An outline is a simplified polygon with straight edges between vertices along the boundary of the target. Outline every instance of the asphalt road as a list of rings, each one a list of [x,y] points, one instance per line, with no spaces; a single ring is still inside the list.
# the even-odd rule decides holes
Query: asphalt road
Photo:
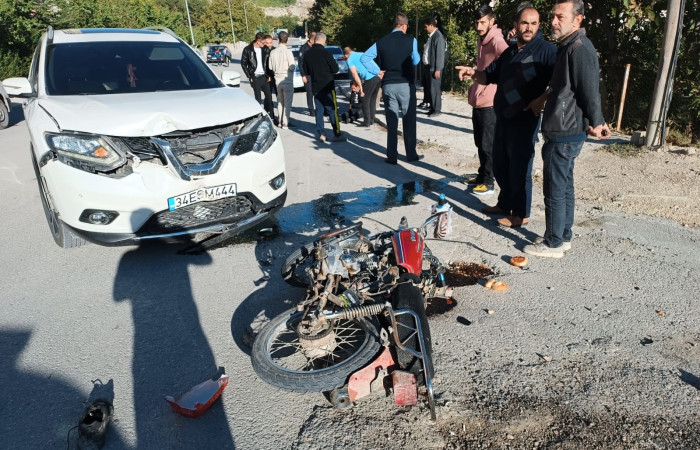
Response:
[[[359,430],[348,429],[320,394],[293,394],[270,387],[254,375],[242,331],[291,307],[303,293],[284,284],[278,274],[283,257],[324,229],[339,214],[362,221],[375,232],[397,224],[402,214],[417,225],[441,191],[447,194],[457,208],[452,241],[430,243],[434,253],[445,260],[485,263],[512,287],[508,294],[488,292],[478,285],[456,290],[457,312],[474,324],[466,327],[449,314],[432,320],[440,382],[438,415],[455,423],[470,414],[468,402],[471,389],[518,389],[523,382],[531,395],[549,397],[558,389],[557,376],[579,365],[592,373],[594,387],[575,401],[595,409],[604,397],[615,407],[697,418],[700,365],[698,355],[700,311],[696,301],[698,289],[698,232],[667,221],[617,215],[587,207],[577,216],[575,249],[562,261],[534,260],[528,272],[513,268],[504,262],[517,248],[543,231],[541,222],[525,230],[503,230],[488,224],[455,176],[437,164],[387,166],[383,162],[385,133],[379,128],[367,131],[346,127],[350,141],[336,145],[316,143],[311,118],[304,115],[303,93],[296,93],[292,129],[281,131],[287,155],[288,203],[271,226],[281,232],[271,238],[251,234],[201,255],[177,255],[177,247],[165,245],[113,248],[91,245],[67,251],[56,247],[47,228],[30,160],[28,135],[19,110],[14,107],[12,127],[0,131],[0,188],[6,205],[0,219],[0,356],[0,446],[4,448],[65,448],[69,430],[76,425],[88,398],[113,395],[115,412],[105,448],[241,448],[245,449],[322,448],[336,436],[362,434],[366,442],[385,434],[375,420]],[[232,379],[220,398],[204,416],[194,420],[175,415],[162,396],[179,396],[211,376],[223,369]],[[432,429],[422,408],[412,428]],[[635,378],[633,368],[649,376]],[[414,183],[424,179],[443,180],[432,183]]]
[[[274,225],[282,229],[281,236],[259,242],[254,235],[199,256],[176,256],[177,247],[162,245],[111,248],[92,245],[66,251],[54,245],[45,220],[29,154],[29,138],[19,105],[13,108],[12,127],[0,131],[0,188],[7,204],[1,216],[0,289],[0,335],[2,362],[0,402],[0,440],[3,448],[61,448],[83,412],[85,400],[113,396],[115,412],[106,448],[286,448],[296,437],[315,405],[327,403],[321,395],[295,395],[271,388],[255,376],[240,334],[256,318],[272,317],[292,306],[304,293],[284,284],[278,274],[283,258],[333,220],[325,213],[338,199],[322,195],[341,191],[351,198],[373,188],[396,185],[417,178],[410,170],[396,170],[384,176],[383,151],[384,131],[370,130],[353,141],[332,146],[315,142],[311,118],[302,114],[305,107],[304,93],[296,93],[294,111],[295,129],[281,130],[287,154],[289,195],[285,211]],[[220,367],[232,378],[221,398],[201,419],[193,420],[177,416],[163,399],[163,395],[180,396],[195,385],[213,376]],[[358,210],[369,213],[387,210],[371,201]],[[398,224],[397,211],[379,219]],[[413,212],[419,219],[426,216],[423,207]],[[100,380],[105,385],[94,389],[93,380]]]

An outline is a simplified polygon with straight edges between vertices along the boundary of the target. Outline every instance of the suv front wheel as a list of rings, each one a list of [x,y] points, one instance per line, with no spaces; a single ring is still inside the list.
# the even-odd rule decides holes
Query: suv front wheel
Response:
[[[41,199],[47,222],[54,240],[57,245],[63,248],[73,248],[82,246],[88,243],[86,240],[74,234],[68,226],[61,220],[59,215],[51,206],[50,197],[47,189],[39,170],[39,169],[33,149],[31,152],[32,158],[32,162],[38,185]]]

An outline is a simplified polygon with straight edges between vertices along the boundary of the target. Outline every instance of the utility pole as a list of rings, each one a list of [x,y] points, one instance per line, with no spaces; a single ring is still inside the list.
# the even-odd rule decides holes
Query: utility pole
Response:
[[[229,0],[228,0],[229,14],[231,27],[232,33],[233,42],[234,48],[235,50],[236,43],[236,39],[235,34],[232,17],[231,1]]]
[[[659,61],[659,68],[654,89],[645,138],[645,146],[652,148],[658,148],[663,146],[665,142],[666,116],[671,99],[674,71],[681,35],[684,6],[684,0],[668,0],[664,38]]]
[[[195,43],[192,26],[191,22],[189,9],[187,0],[185,0],[185,4],[187,13],[188,22],[191,35],[192,44],[193,46],[197,45]]]

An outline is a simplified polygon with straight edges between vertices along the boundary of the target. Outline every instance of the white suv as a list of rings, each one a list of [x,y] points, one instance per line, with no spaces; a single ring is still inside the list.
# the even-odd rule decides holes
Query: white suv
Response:
[[[258,103],[243,91],[224,85],[192,48],[174,34],[153,30],[111,29],[47,30],[34,53],[29,78],[8,78],[2,83],[10,95],[24,97],[24,112],[31,139],[32,158],[48,223],[57,245],[72,248],[88,241],[108,245],[135,243],[147,239],[168,239],[204,232],[240,231],[262,220],[284,205],[286,197],[285,163],[283,145],[271,121]],[[222,80],[235,79],[235,73],[223,73]]]

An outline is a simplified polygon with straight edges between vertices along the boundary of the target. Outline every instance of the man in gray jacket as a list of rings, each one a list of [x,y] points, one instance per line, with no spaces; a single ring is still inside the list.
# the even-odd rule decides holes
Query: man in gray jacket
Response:
[[[587,134],[599,138],[606,138],[610,131],[602,115],[599,91],[599,65],[596,51],[581,25],[583,19],[584,5],[582,0],[557,0],[553,10],[552,27],[552,38],[559,42],[557,58],[546,99],[541,129],[546,141],[542,149],[543,165],[543,186],[546,226],[544,237],[536,239],[534,243],[524,247],[523,252],[536,256],[562,258],[571,245],[575,205],[574,182],[574,163],[581,150]],[[541,109],[542,101],[537,108]]]
[[[426,81],[424,89],[428,89],[429,95],[425,97],[429,99],[431,105],[427,115],[433,118],[439,116],[441,112],[441,84],[442,80],[441,76],[445,65],[446,41],[444,36],[437,27],[437,22],[433,15],[424,18],[424,27],[429,36],[423,52],[422,58]]]

